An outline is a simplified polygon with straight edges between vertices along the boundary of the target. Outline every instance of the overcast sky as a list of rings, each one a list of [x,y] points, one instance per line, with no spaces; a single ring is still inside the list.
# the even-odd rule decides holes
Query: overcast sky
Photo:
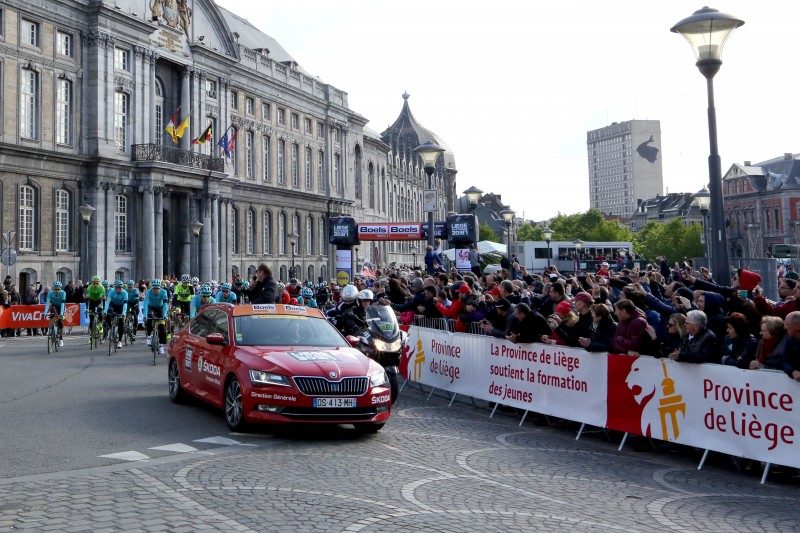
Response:
[[[661,120],[664,192],[695,192],[708,182],[708,140],[706,86],[688,42],[668,29],[703,6],[699,1],[646,2],[627,0],[600,2],[494,2],[410,0],[401,3],[372,0],[278,2],[245,0],[216,0],[276,39],[306,71],[348,93],[350,107],[370,120],[368,126],[380,133],[398,117],[404,90],[411,95],[409,103],[416,118],[450,145],[456,158],[458,192],[472,185],[499,194],[519,215],[538,220],[589,209],[586,131],[631,119]],[[794,80],[800,3],[732,0],[710,6],[743,19],[746,25],[734,31],[723,51],[723,65],[714,82],[723,174],[734,163],[764,161],[798,149],[800,107],[796,104],[799,84]]]

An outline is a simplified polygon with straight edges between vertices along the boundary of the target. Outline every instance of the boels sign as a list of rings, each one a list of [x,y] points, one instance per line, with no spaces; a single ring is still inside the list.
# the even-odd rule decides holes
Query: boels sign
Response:
[[[422,237],[422,231],[421,224],[417,223],[397,224],[386,224],[367,223],[363,224],[358,224],[358,239],[362,241],[389,240],[395,241],[400,240],[420,240]]]

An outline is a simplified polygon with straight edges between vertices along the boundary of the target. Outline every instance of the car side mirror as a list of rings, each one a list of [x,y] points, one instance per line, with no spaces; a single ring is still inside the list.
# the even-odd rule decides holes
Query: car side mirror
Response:
[[[220,333],[211,333],[206,338],[206,343],[213,345],[225,345],[225,340],[224,336]]]
[[[360,341],[359,337],[351,335],[349,335],[345,337],[347,341],[351,347],[357,347]]]

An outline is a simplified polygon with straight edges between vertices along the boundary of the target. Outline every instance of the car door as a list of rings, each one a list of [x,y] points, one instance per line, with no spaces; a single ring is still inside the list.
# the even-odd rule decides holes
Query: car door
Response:
[[[226,340],[228,335],[227,320],[227,315],[224,311],[210,309],[203,311],[198,317],[202,317],[207,329],[206,336],[198,341],[198,358],[196,366],[201,388],[206,399],[214,404],[222,405],[222,398],[223,352],[226,346],[208,344],[206,337],[212,333],[221,333]],[[224,322],[224,329],[219,325]]]
[[[204,387],[204,379],[202,375],[202,366],[206,351],[207,345],[205,338],[210,332],[212,324],[206,314],[201,313],[192,320],[189,327],[189,334],[185,338],[187,339],[184,356],[185,358],[184,367],[189,373],[187,383],[191,383],[192,391],[199,395],[205,397],[206,393]]]

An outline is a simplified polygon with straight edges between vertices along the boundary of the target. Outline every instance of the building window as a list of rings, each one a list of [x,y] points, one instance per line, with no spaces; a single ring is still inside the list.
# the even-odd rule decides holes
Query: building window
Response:
[[[206,79],[205,86],[206,96],[210,98],[217,98],[217,84],[215,80]]]
[[[286,253],[286,213],[281,212],[279,216],[279,228],[278,228],[279,246],[278,253],[282,255]]]
[[[237,110],[238,112],[238,92],[236,91],[231,91],[230,106],[231,110]]]
[[[115,108],[114,131],[115,143],[117,147],[117,151],[124,153],[126,150],[127,142],[128,104],[128,97],[127,93],[117,92],[115,94]]]
[[[308,134],[313,134],[312,127],[312,120],[308,118],[306,118],[304,122],[305,124],[305,133]]]
[[[278,123],[280,125],[285,125],[285,109],[280,108],[279,107],[277,111]]]
[[[285,140],[279,140],[278,145],[277,161],[278,169],[278,173],[277,180],[279,185],[285,184],[285,168],[284,164],[285,148]]]
[[[324,123],[322,122],[318,122],[317,125],[317,137],[322,138],[324,137]]]
[[[231,162],[232,172],[233,176],[238,175],[238,153],[235,147],[236,140],[238,137],[238,130],[236,127],[232,127],[230,131],[232,132],[229,138],[233,140],[233,142],[229,141],[229,145],[231,152]]]
[[[246,176],[249,178],[254,178],[254,167],[255,163],[254,156],[254,131],[246,131],[245,144],[246,172]]]
[[[262,157],[263,155],[262,168],[263,180],[267,182],[271,182],[271,150],[270,146],[271,140],[270,136],[263,135],[262,140]]]
[[[312,149],[309,147],[305,147],[305,172],[306,190],[313,190],[313,186],[312,163],[313,165],[312,156]]]
[[[271,254],[271,235],[272,227],[271,212],[265,209],[263,213],[263,232],[262,245],[264,254]]]
[[[291,128],[294,130],[299,130],[299,115],[296,113],[292,113],[291,116]]]
[[[35,232],[36,192],[34,188],[30,186],[24,185],[19,188],[19,194],[18,245],[20,250],[27,251],[33,251],[35,243],[34,238]]]
[[[255,213],[253,209],[248,209],[246,216],[246,254],[254,254],[255,229]]]
[[[268,103],[262,103],[262,120],[267,121],[271,121],[271,105]]]
[[[325,192],[324,181],[324,151],[320,150],[318,153],[317,176],[319,187],[320,192]]]
[[[30,69],[21,69],[20,97],[20,108],[19,112],[20,122],[20,137],[31,139],[36,139],[38,135],[38,125],[39,81],[37,72]]]
[[[313,218],[309,215],[306,220],[306,255],[313,255]]]
[[[115,228],[115,247],[116,251],[121,252],[127,251],[127,198],[123,195],[116,195]]]
[[[369,207],[375,209],[375,174],[374,167],[371,162],[368,167],[368,178],[369,200]]]
[[[68,57],[73,57],[73,37],[71,34],[59,31],[57,33],[57,54]]]
[[[39,23],[22,18],[21,23],[21,43],[39,48],[40,44],[40,27]]]
[[[301,240],[300,225],[301,223],[299,214],[294,214],[292,222],[292,232],[298,236],[297,253],[299,253],[301,249],[299,241]]]
[[[70,80],[60,79],[57,81],[56,126],[56,141],[61,144],[68,145],[72,144],[71,132],[72,114],[72,84]]]
[[[56,251],[68,251],[69,247],[69,224],[70,202],[70,196],[68,191],[63,189],[56,190],[55,207],[55,247]]]
[[[291,148],[292,180],[292,187],[299,187],[299,147],[297,143],[293,143]]]
[[[254,99],[250,97],[246,97],[246,103],[245,110],[246,114],[250,116],[254,116],[255,112],[254,110],[255,108]]]
[[[233,206],[232,211],[231,229],[232,249],[232,254],[238,254],[239,252],[238,233],[239,213],[237,208]]]
[[[115,68],[119,70],[130,71],[130,54],[129,50],[120,48],[115,48]]]
[[[319,255],[323,255],[326,253],[325,248],[326,244],[324,223],[324,219],[320,217],[318,224],[318,240],[317,238],[318,246],[318,251]]]
[[[156,79],[155,82],[155,126],[154,137],[157,145],[163,145],[164,136],[163,109],[164,100],[163,95],[163,89],[160,80]]]
[[[333,180],[332,187],[334,192],[339,192],[339,173],[340,157],[337,153],[334,157]]]

